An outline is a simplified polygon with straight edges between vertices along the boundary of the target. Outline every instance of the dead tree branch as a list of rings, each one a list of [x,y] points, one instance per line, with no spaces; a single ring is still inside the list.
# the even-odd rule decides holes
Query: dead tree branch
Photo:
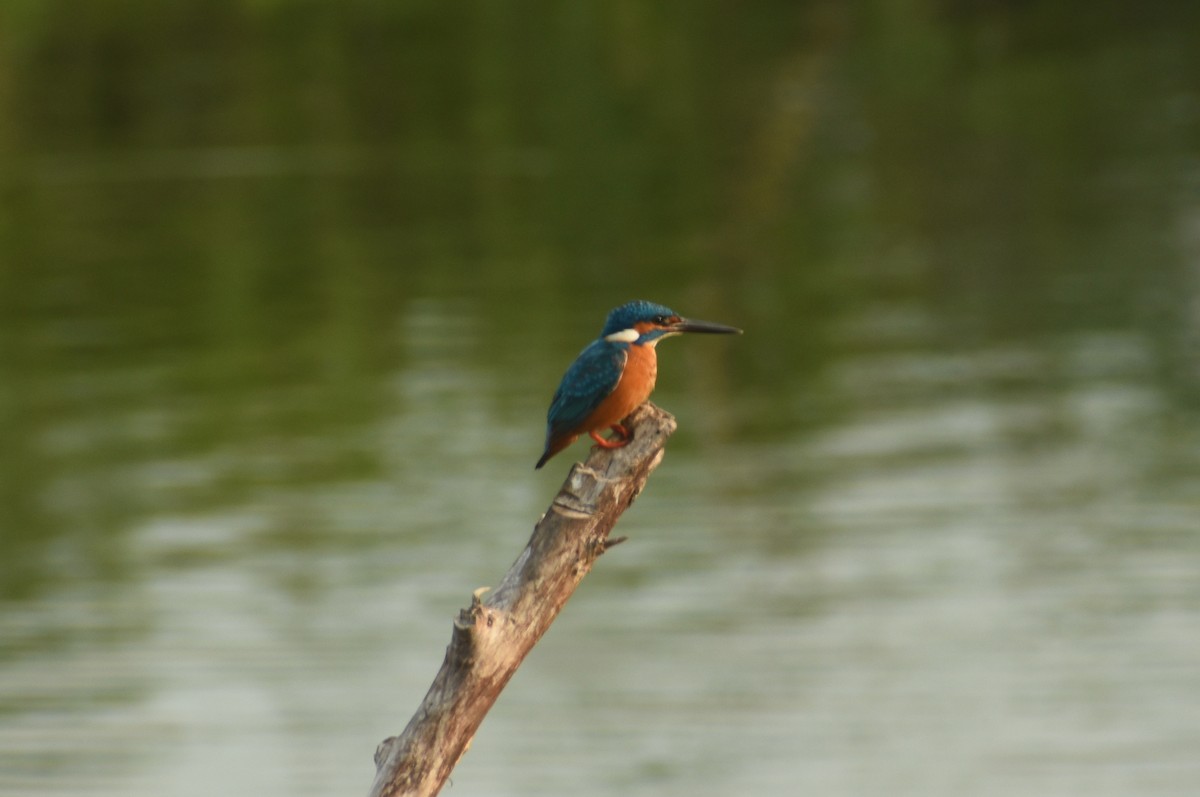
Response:
[[[661,461],[666,440],[677,427],[673,416],[647,402],[625,420],[634,437],[623,449],[593,451],[584,465],[575,464],[549,509],[538,522],[527,545],[495,590],[477,589],[470,607],[459,612],[445,659],[423,702],[400,736],[388,738],[378,746],[375,756],[377,772],[369,797],[435,796],[467,748],[481,722],[527,654],[542,636],[598,557],[624,538],[608,538],[621,514],[641,492],[651,472]]]

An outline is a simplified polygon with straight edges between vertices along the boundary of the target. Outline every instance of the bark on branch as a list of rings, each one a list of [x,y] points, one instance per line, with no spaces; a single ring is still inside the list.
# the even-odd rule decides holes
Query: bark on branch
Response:
[[[459,612],[443,664],[421,705],[400,736],[386,739],[375,752],[377,772],[369,797],[435,796],[467,748],[482,720],[527,654],[542,636],[600,554],[625,538],[608,538],[621,514],[641,492],[650,474],[662,459],[665,442],[676,427],[674,417],[647,401],[624,422],[633,432],[629,445],[615,450],[594,450],[584,464],[573,466],[562,488],[535,527],[530,541],[495,590],[477,589],[470,607]]]

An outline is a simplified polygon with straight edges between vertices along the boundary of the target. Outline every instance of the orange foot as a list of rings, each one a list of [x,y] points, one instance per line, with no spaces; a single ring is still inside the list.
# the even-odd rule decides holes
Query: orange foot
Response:
[[[611,439],[607,439],[600,436],[596,430],[591,430],[589,434],[601,448],[610,449],[620,448],[628,444],[632,436],[631,431],[622,424],[619,423],[609,426],[615,436]]]

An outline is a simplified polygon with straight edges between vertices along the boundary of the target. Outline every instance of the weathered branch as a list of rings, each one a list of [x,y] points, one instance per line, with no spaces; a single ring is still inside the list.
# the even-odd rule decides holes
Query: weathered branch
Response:
[[[598,557],[624,538],[608,538],[621,514],[641,492],[652,470],[660,463],[666,441],[676,428],[673,416],[647,402],[625,421],[634,434],[630,444],[616,450],[595,450],[584,464],[573,467],[554,501],[535,527],[528,544],[495,590],[477,589],[470,607],[459,612],[442,666],[418,710],[400,736],[386,739],[375,752],[377,772],[369,797],[435,796],[468,747],[482,720],[529,651],[542,636]]]

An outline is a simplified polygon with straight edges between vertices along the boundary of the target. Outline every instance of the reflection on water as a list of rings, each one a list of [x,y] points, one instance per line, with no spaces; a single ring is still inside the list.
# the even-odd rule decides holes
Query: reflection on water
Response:
[[[487,22],[390,14],[367,4],[337,21],[258,9],[264,28],[303,34],[244,47],[244,18],[183,20],[205,34],[176,53],[148,49],[123,21],[26,18],[0,98],[49,95],[1,125],[0,322],[0,794],[347,794],[368,789],[375,743],[402,728],[440,664],[454,612],[508,567],[568,465],[534,473],[546,403],[562,370],[615,303],[639,295],[746,328],[742,339],[664,342],[657,399],[681,420],[665,461],[619,530],[632,539],[605,557],[498,702],[454,777],[454,794],[1187,794],[1198,784],[1200,616],[1200,441],[1194,344],[1200,321],[1193,175],[1196,86],[1180,76],[1196,54],[1178,19],[1096,29],[1084,43],[1044,43],[1052,17],[984,9],[955,16],[868,20],[791,9],[730,24],[708,7],[665,21],[617,11],[603,21],[549,18],[525,48]],[[181,21],[165,11],[145,23],[173,41]],[[199,105],[164,102],[147,75],[196,100]],[[54,52],[90,60],[93,85]],[[595,22],[612,53],[582,45]]]
[[[679,443],[621,529],[634,539],[606,558],[500,702],[456,776],[455,789],[475,793],[559,793],[576,787],[582,760],[596,791],[699,793],[804,788],[836,793],[945,793],[986,781],[985,793],[1162,790],[1195,778],[1200,729],[1188,696],[1200,689],[1194,622],[1198,605],[1194,432],[1167,430],[1162,398],[1148,384],[1139,340],[1109,337],[1047,344],[1056,356],[1079,367],[1054,389],[1026,377],[1045,350],[848,357],[824,381],[850,405],[819,431],[762,445]],[[413,346],[391,383],[394,410],[366,429],[279,442],[296,456],[338,460],[347,445],[374,462],[367,474],[320,483],[276,481],[217,508],[183,512],[156,505],[113,539],[116,577],[65,577],[32,601],[9,601],[3,614],[3,780],[9,793],[189,793],[214,787],[239,793],[346,790],[366,779],[372,744],[401,725],[437,667],[453,613],[473,587],[499,576],[553,485],[530,477],[522,430],[495,418],[481,399],[487,381],[454,360],[470,340],[459,314],[416,309],[401,331]],[[202,490],[230,464],[216,455],[136,469],[130,483],[155,491]],[[671,390],[682,418],[707,412],[704,402]],[[979,383],[1027,381],[998,394]],[[908,399],[895,405],[889,386],[902,383]],[[71,551],[53,563],[70,574]]]

